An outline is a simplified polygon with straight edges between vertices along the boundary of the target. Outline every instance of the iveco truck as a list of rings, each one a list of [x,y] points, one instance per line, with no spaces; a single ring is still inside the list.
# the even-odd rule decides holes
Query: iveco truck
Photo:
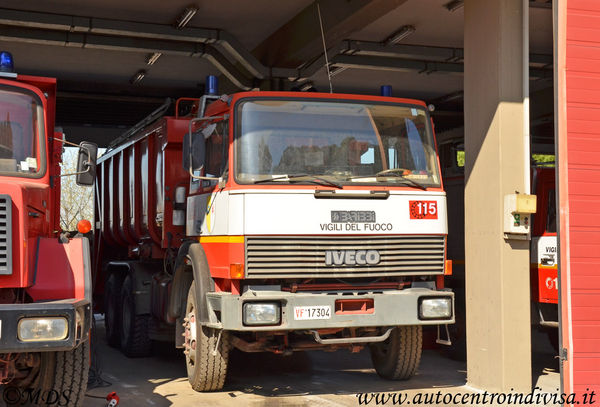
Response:
[[[196,391],[220,390],[225,382],[230,351],[286,353],[317,349],[358,351],[368,346],[376,372],[386,379],[409,379],[419,368],[423,325],[445,326],[454,322],[454,294],[443,287],[444,275],[450,272],[446,259],[447,214],[432,123],[427,106],[422,101],[366,95],[257,91],[179,101],[173,114],[161,108],[120,139],[99,161],[96,184],[96,304],[102,304],[108,341],[131,357],[149,354],[153,341],[170,339],[184,351],[189,381]],[[180,112],[187,102],[187,114]]]

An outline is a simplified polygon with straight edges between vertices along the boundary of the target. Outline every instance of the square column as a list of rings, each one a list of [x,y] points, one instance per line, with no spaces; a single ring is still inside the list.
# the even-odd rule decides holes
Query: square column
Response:
[[[528,0],[465,0],[464,42],[465,58],[464,86],[465,92],[465,245],[466,287],[467,355],[468,385],[491,391],[529,391],[531,387],[531,370],[529,241],[504,238],[503,208],[505,194],[529,193],[529,178],[528,99]]]

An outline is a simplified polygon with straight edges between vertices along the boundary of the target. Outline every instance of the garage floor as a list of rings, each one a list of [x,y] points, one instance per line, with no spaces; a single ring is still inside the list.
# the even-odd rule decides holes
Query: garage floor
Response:
[[[194,406],[198,405],[227,406],[234,404],[240,406],[358,406],[357,393],[368,392],[406,392],[411,396],[417,393],[450,393],[472,391],[464,386],[466,379],[466,364],[442,357],[436,350],[424,351],[419,374],[408,382],[391,382],[379,378],[372,369],[368,352],[353,354],[343,351],[331,353],[321,352],[304,352],[285,357],[268,354],[245,354],[236,352],[232,357],[232,364],[225,389],[220,392],[199,394],[193,391],[188,385],[182,352],[168,345],[156,346],[154,356],[140,359],[127,359],[117,350],[107,346],[104,340],[103,321],[98,319],[99,353],[103,379],[112,383],[108,387],[89,389],[88,395],[101,398],[87,397],[86,406],[106,406],[104,398],[110,391],[116,391],[120,398],[120,406]],[[534,336],[538,348],[534,356],[534,380],[546,391],[553,391],[558,385],[558,362],[552,359],[552,349],[544,336]]]

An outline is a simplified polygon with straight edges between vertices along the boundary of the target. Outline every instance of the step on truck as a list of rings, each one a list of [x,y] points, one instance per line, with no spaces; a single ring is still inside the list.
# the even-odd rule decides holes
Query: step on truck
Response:
[[[65,142],[63,133],[55,131],[56,79],[14,74],[12,54],[1,51],[0,56],[0,382],[5,385],[3,400],[17,405],[55,403],[66,406],[81,406],[86,391],[89,365],[89,339],[92,289],[89,239],[80,235],[92,229],[88,220],[81,220],[77,228],[82,232],[75,235],[60,230],[61,156]],[[84,142],[80,145],[78,169],[76,175],[79,185],[92,185],[94,181],[96,145]]]
[[[445,260],[447,226],[445,193],[442,186],[432,124],[426,105],[422,101],[374,96],[293,92],[247,92],[218,96],[214,90],[200,99],[179,100],[169,116],[167,103],[124,135],[99,159],[96,188],[96,304],[103,304],[107,342],[132,357],[150,354],[153,340],[171,340],[184,351],[189,381],[196,391],[220,390],[224,385],[230,351],[287,353],[315,349],[358,351],[368,346],[376,373],[387,379],[408,379],[416,373],[420,361],[423,325],[447,325],[454,322],[453,293],[443,287],[444,274],[450,271]]]

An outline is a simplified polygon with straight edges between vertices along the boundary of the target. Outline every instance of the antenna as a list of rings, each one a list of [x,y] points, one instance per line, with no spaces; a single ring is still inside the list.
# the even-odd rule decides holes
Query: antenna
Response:
[[[321,4],[317,3],[318,14],[322,39],[325,59],[328,78],[330,90],[330,93],[334,93],[333,92],[331,77],[330,65],[329,64],[328,57],[325,40],[323,27],[321,14],[320,9],[320,5]]]

